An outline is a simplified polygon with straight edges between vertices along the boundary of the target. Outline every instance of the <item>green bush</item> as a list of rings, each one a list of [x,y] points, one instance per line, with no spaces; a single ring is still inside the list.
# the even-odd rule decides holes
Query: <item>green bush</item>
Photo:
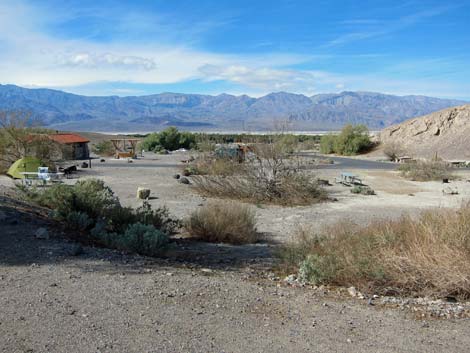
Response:
[[[168,236],[164,233],[151,225],[136,223],[129,225],[124,234],[113,234],[109,235],[105,238],[109,246],[122,250],[131,251],[150,256],[157,255],[165,248],[168,243]]]
[[[141,146],[144,150],[158,152],[162,150],[168,150],[173,151],[181,148],[190,149],[196,147],[196,138],[194,134],[187,132],[181,132],[175,127],[168,127],[168,128],[160,132],[151,133],[142,141]]]
[[[72,211],[67,216],[67,221],[69,226],[73,228],[77,229],[81,231],[84,231],[94,224],[94,221],[87,214],[82,212]]]
[[[92,152],[99,156],[111,156],[115,153],[115,149],[111,141],[107,140],[105,140],[93,145],[92,148]]]
[[[67,221],[73,227],[83,230],[93,228],[92,233],[97,234],[105,232],[112,233],[124,233],[129,226],[135,223],[149,225],[167,234],[172,234],[179,225],[178,221],[171,218],[167,209],[163,207],[154,210],[147,202],[135,210],[129,207],[123,207],[111,189],[105,185],[103,181],[94,179],[80,180],[73,186],[59,184],[43,190],[32,189],[26,191],[28,197],[42,206],[52,209],[56,218],[61,221]]]
[[[363,125],[358,125],[354,126],[349,124],[344,127],[339,135],[325,135],[321,137],[320,144],[320,151],[325,154],[334,153],[341,155],[354,155],[365,152],[371,148],[372,144],[367,127]]]

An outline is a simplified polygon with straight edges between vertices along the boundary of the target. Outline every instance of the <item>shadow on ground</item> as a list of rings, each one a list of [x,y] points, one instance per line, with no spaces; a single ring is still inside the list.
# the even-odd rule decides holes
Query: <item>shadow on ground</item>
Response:
[[[23,266],[56,264],[62,262],[71,262],[79,266],[85,266],[83,270],[104,271],[115,270],[140,273],[143,269],[153,266],[159,266],[201,268],[232,270],[248,267],[255,267],[261,269],[266,269],[272,266],[274,262],[273,249],[276,245],[267,241],[258,244],[242,245],[214,244],[186,239],[174,239],[166,251],[159,257],[147,257],[94,246],[85,240],[78,241],[79,235],[64,229],[57,223],[47,218],[42,211],[28,209],[25,204],[6,197],[0,197],[0,228],[0,265],[13,266]],[[48,229],[49,239],[36,239],[35,232],[42,227]]]

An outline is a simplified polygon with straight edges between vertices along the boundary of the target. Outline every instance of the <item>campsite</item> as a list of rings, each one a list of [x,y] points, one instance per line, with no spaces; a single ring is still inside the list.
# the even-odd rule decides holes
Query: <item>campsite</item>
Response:
[[[470,352],[470,17],[470,1],[259,0],[255,1],[41,0],[0,1],[0,353],[189,353]]]

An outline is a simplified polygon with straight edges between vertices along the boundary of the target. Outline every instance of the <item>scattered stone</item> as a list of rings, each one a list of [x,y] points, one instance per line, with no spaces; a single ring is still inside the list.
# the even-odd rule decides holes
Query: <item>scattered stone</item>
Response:
[[[189,185],[190,183],[189,179],[185,177],[181,177],[179,180],[180,183],[184,184]]]
[[[176,174],[172,176],[174,177],[173,178],[178,180],[178,178],[179,180],[181,176],[179,175],[181,174]]]
[[[137,192],[137,198],[140,199],[145,200],[149,198],[150,196],[151,190],[147,188],[142,187],[138,187]]]
[[[41,239],[45,240],[49,239],[49,233],[47,229],[43,227],[40,228],[39,227],[35,233],[36,240],[37,239]]]

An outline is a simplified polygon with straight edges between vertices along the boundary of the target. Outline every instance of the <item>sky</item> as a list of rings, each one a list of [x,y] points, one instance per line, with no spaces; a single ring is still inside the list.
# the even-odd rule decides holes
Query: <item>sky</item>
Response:
[[[131,1],[95,0],[0,0],[0,84],[13,84],[30,88],[52,88],[83,95],[142,95],[166,92],[213,94],[246,94],[257,97],[273,92],[283,91],[308,95],[346,91],[371,91],[402,95],[412,94],[470,100],[470,0],[444,1],[389,1],[331,0],[327,1],[261,0],[213,0],[183,1],[135,0]]]

